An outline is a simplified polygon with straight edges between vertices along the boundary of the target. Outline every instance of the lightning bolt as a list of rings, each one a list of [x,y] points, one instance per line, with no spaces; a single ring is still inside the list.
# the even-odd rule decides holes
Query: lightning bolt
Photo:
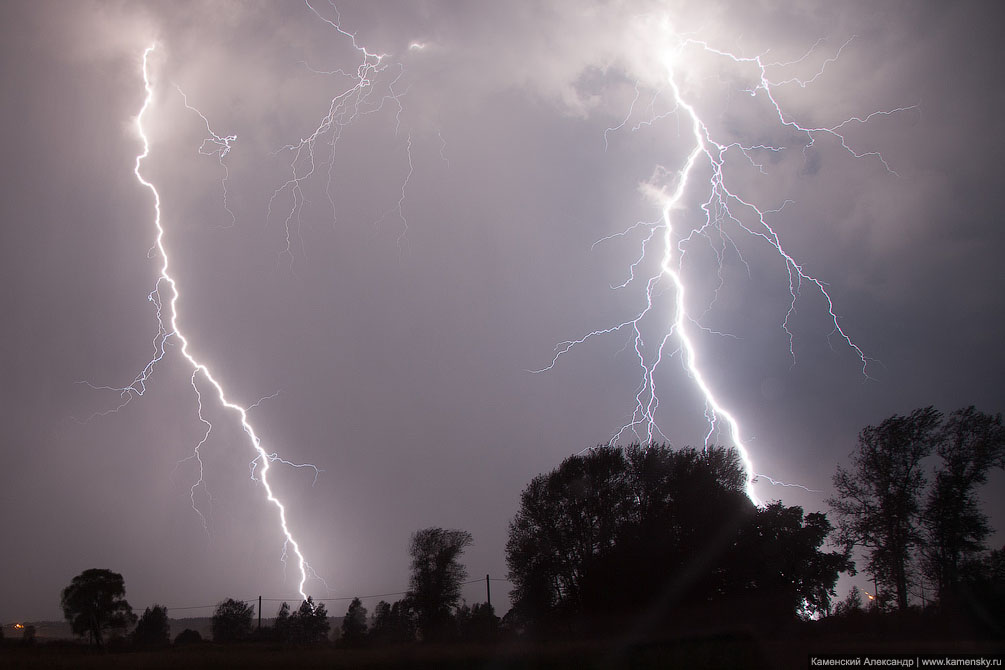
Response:
[[[232,143],[238,139],[236,134],[221,136],[214,132],[207,117],[197,108],[191,105],[186,94],[177,84],[176,88],[181,95],[186,108],[198,115],[204,124],[208,135],[202,142],[198,150],[201,155],[210,156],[216,156],[220,165],[223,169],[224,175],[221,181],[223,205],[230,218],[230,226],[236,225],[236,216],[229,206],[228,197],[229,168],[224,159],[232,149]]]
[[[206,428],[191,457],[198,463],[199,478],[191,488],[192,506],[207,529],[206,519],[196,503],[196,492],[201,487],[205,489],[203,466],[200,450],[209,438],[213,426],[203,415],[203,391],[199,385],[207,385],[222,406],[235,414],[255,455],[250,465],[252,479],[259,481],[265,491],[267,500],[275,507],[284,541],[282,560],[285,564],[288,550],[292,551],[299,573],[298,591],[306,601],[305,584],[309,575],[315,575],[288,525],[286,508],[274,492],[269,482],[270,465],[277,461],[297,468],[313,468],[317,477],[319,469],[313,465],[292,463],[266,451],[249,419],[248,412],[264,399],[246,408],[229,399],[222,385],[213,374],[209,366],[190,351],[190,343],[180,326],[178,304],[181,297],[177,284],[170,271],[169,255],[164,243],[165,231],[162,222],[161,198],[156,186],[144,177],[141,168],[150,151],[150,143],[143,124],[145,115],[153,103],[154,92],[149,73],[149,59],[155,48],[152,44],[143,52],[142,67],[145,96],[143,104],[136,118],[136,130],[142,142],[142,152],[136,156],[133,172],[137,181],[151,193],[154,206],[153,224],[156,234],[151,253],[160,258],[161,264],[155,285],[148,298],[155,306],[158,328],[154,340],[154,355],[128,386],[119,388],[89,384],[92,388],[118,391],[123,401],[117,406],[100,414],[115,413],[135,397],[144,395],[147,382],[159,362],[165,357],[169,340],[176,340],[180,345],[180,353],[192,369],[190,380],[196,398],[199,420]],[[205,117],[186,100],[184,105],[201,116],[211,136],[203,144],[199,153],[218,156],[222,162],[236,136],[221,137],[212,132]]]
[[[767,70],[800,63],[818,48],[819,40],[802,58],[786,63],[766,63],[762,56],[743,56],[713,47],[705,41],[677,36],[665,21],[661,43],[675,43],[675,47],[664,50],[665,83],[649,102],[650,118],[635,125],[633,131],[673,114],[686,126],[691,147],[678,170],[669,171],[659,166],[653,178],[641,189],[661,206],[661,217],[655,221],[641,221],[623,231],[603,238],[600,242],[644,231],[639,253],[629,267],[628,278],[615,288],[624,288],[641,277],[636,273],[653,254],[651,247],[661,242],[658,269],[645,278],[644,306],[630,318],[609,327],[596,329],[577,339],[557,344],[551,364],[534,372],[550,371],[564,355],[587,340],[627,330],[641,371],[632,417],[609,441],[616,445],[628,432],[647,443],[666,436],[655,420],[660,401],[656,374],[664,360],[679,354],[685,371],[703,397],[707,430],[703,440],[708,447],[723,422],[746,471],[745,493],[756,504],[761,504],[753,485],[759,476],[776,486],[804,486],[782,482],[756,472],[737,417],[725,407],[707,381],[692,332],[693,327],[715,334],[690,315],[683,269],[691,245],[702,241],[710,246],[719,263],[711,298],[705,312],[712,308],[723,282],[722,271],[725,251],[732,248],[745,266],[745,259],[730,234],[729,225],[768,246],[782,262],[788,277],[789,302],[781,327],[788,340],[789,354],[795,364],[795,347],[791,321],[803,290],[809,287],[823,297],[832,335],[844,343],[860,361],[863,378],[869,379],[869,358],[844,329],[826,284],[787,251],[769,219],[790,201],[775,210],[764,209],[745,197],[727,180],[726,169],[736,155],[763,173],[765,167],[754,159],[758,151],[780,152],[792,147],[719,140],[685,93],[679,75],[679,60],[686,49],[700,49],[711,56],[754,69],[754,82],[744,93],[763,100],[780,127],[804,139],[798,146],[804,153],[821,137],[831,137],[855,159],[876,159],[890,175],[897,175],[879,152],[854,150],[844,131],[845,127],[916,108],[912,106],[873,112],[864,117],[852,116],[833,126],[803,125],[777,101],[776,88],[791,84],[804,88],[822,76],[826,67],[837,59],[853,38],[845,42],[811,77],[772,81]],[[660,293],[668,284],[673,293],[673,317],[652,353],[648,352],[644,332]],[[687,208],[685,201],[690,192],[703,190],[700,226],[681,232],[675,213]],[[627,126],[641,97],[639,83],[625,119],[604,133],[605,149],[612,134]],[[669,99],[669,111],[657,115],[655,101],[665,94]],[[708,170],[707,182],[699,176],[701,170]]]
[[[204,387],[208,385],[222,406],[234,412],[252,447],[254,456],[249,463],[249,477],[263,486],[268,501],[275,507],[284,539],[281,561],[286,566],[291,554],[299,573],[298,591],[306,599],[305,585],[308,579],[316,579],[330,590],[327,583],[308,563],[287,522],[287,510],[268,483],[271,464],[277,463],[293,468],[314,470],[314,484],[322,470],[313,464],[292,462],[266,450],[249,419],[248,412],[275,393],[245,408],[231,401],[205,361],[197,358],[179,324],[178,303],[181,297],[176,283],[170,272],[170,261],[164,242],[160,194],[154,184],[144,177],[141,168],[151,149],[143,124],[144,118],[153,101],[154,93],[149,74],[149,58],[155,47],[151,46],[143,52],[142,69],[146,97],[136,120],[137,132],[142,141],[143,150],[135,159],[134,174],[138,182],[150,191],[154,201],[155,242],[148,255],[161,258],[159,276],[147,299],[156,306],[157,330],[153,340],[154,354],[143,368],[125,387],[103,386],[82,382],[93,389],[118,391],[121,402],[107,410],[94,413],[91,418],[117,412],[138,396],[144,395],[154,370],[167,354],[170,340],[177,340],[182,355],[191,367],[190,383],[196,400],[197,418],[204,429],[190,456],[179,461],[176,466],[192,461],[196,464],[198,476],[190,488],[191,505],[208,534],[208,520],[198,501],[200,493],[212,504],[213,500],[206,484],[202,449],[209,439],[214,427],[204,414]],[[274,191],[268,203],[268,220],[273,219],[273,202],[286,193],[292,198],[283,220],[286,243],[279,256],[288,255],[292,266],[305,202],[304,183],[327,164],[328,179],[324,190],[335,222],[336,213],[332,185],[337,146],[343,130],[360,116],[379,111],[389,101],[397,106],[395,134],[400,126],[402,92],[395,90],[404,68],[386,62],[387,55],[369,51],[357,42],[355,35],[343,29],[337,8],[331,4],[335,19],[324,18],[308,1],[305,6],[349,41],[360,56],[355,73],[338,70],[328,72],[306,67],[313,73],[350,78],[349,86],[331,98],[327,113],[308,136],[275,152],[290,151],[289,178]],[[228,201],[229,168],[225,160],[237,139],[236,135],[223,135],[214,131],[207,116],[192,104],[184,91],[176,86],[186,108],[201,119],[207,134],[198,149],[198,154],[215,157],[223,170],[221,184],[224,208],[230,218],[230,226],[236,224],[236,217]],[[408,168],[395,210],[403,226],[397,242],[400,248],[408,226],[404,211],[406,192],[412,173],[412,139],[409,133],[405,146]],[[377,95],[373,80],[389,69],[392,76],[382,96]],[[321,157],[315,150],[327,143],[328,157]]]
[[[347,79],[346,86],[330,99],[327,111],[316,126],[307,136],[279,148],[273,154],[290,153],[288,165],[289,176],[273,193],[269,199],[267,221],[273,219],[276,200],[286,196],[290,204],[282,216],[285,235],[285,246],[279,257],[288,257],[291,267],[294,259],[294,249],[298,239],[301,256],[306,256],[306,251],[300,233],[304,208],[307,201],[303,185],[327,164],[327,177],[325,192],[333,223],[337,221],[337,211],[332,189],[339,141],[345,129],[360,117],[380,111],[388,103],[396,105],[395,134],[399,132],[402,112],[401,98],[405,93],[395,89],[404,73],[403,65],[389,63],[389,54],[371,51],[357,40],[356,35],[343,29],[338,8],[329,1],[333,18],[326,17],[308,1],[304,3],[312,13],[351,43],[352,47],[360,56],[354,72],[341,69],[330,71],[317,70],[307,65],[308,70],[316,74],[338,76]],[[406,146],[409,170],[401,191],[401,198],[396,209],[403,226],[399,239],[399,248],[408,228],[403,209],[405,189],[412,172],[410,134]],[[386,74],[389,79],[383,94],[379,94],[376,82]],[[327,146],[326,155],[320,154],[318,149]],[[379,223],[387,213],[374,222]]]

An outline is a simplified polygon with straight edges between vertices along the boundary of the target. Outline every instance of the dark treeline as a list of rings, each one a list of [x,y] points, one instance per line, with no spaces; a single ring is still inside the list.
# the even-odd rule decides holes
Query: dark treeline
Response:
[[[796,616],[800,611],[827,611],[840,572],[852,568],[845,553],[821,549],[832,528],[824,515],[774,503],[758,509],[745,494],[746,475],[735,451],[720,448],[672,450],[664,446],[635,446],[624,449],[602,447],[564,461],[556,471],[535,478],[522,494],[520,509],[511,525],[506,557],[515,586],[512,619],[523,630],[603,633],[622,629],[657,633],[670,626],[774,621]]]
[[[537,476],[523,489],[517,514],[510,524],[506,552],[512,609],[501,619],[489,603],[465,604],[460,589],[469,575],[460,559],[474,540],[468,531],[433,527],[415,531],[409,544],[411,572],[407,594],[395,602],[379,601],[371,612],[356,597],[335,627],[324,604],[309,598],[293,607],[284,602],[263,628],[256,627],[254,604],[230,598],[219,604],[211,620],[214,643],[255,642],[298,648],[330,644],[347,649],[423,647],[460,642],[490,645],[513,640],[600,639],[658,640],[711,631],[753,631],[759,635],[810,631],[887,632],[900,626],[998,638],[1005,634],[1005,550],[987,551],[986,542],[992,531],[977,495],[993,470],[1005,467],[1005,433],[1000,415],[984,414],[970,407],[945,416],[929,407],[863,429],[848,468],[838,466],[834,479],[836,495],[829,500],[836,526],[822,513],[774,502],[758,507],[745,495],[746,474],[736,451],[720,447],[674,449],[658,444],[595,448],[566,459],[553,471]],[[140,649],[162,648],[171,644],[167,609],[155,604],[137,618],[126,600],[122,575],[93,568],[80,574],[62,591],[61,606],[75,633],[100,648],[108,643]],[[874,592],[853,590],[836,603],[836,583],[841,573],[856,574],[855,557],[861,558]],[[185,629],[174,638],[174,646],[202,643],[200,633]]]
[[[833,481],[837,495],[828,501],[838,521],[837,539],[849,551],[859,547],[867,557],[864,568],[874,585],[874,592],[868,594],[870,607],[877,612],[896,610],[903,614],[919,606],[955,625],[970,625],[1000,635],[1005,634],[1005,548],[989,552],[985,542],[992,532],[988,517],[980,507],[979,491],[993,470],[1005,468],[1005,435],[1001,415],[984,414],[971,407],[958,410],[946,417],[932,407],[918,409],[906,416],[894,415],[877,426],[870,426],[861,431],[849,470],[839,465]],[[845,604],[844,612],[855,612],[859,596],[853,592]],[[925,466],[932,455],[938,458],[934,468]]]

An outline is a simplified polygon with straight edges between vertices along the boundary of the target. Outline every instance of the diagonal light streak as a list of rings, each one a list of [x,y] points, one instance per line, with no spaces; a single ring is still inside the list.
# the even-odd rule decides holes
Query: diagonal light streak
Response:
[[[177,284],[171,272],[169,255],[164,243],[165,230],[162,223],[161,198],[156,186],[144,177],[141,169],[144,161],[150,155],[150,144],[143,125],[144,118],[153,101],[154,92],[149,73],[149,57],[156,47],[150,46],[143,52],[142,67],[145,95],[144,101],[136,120],[136,130],[142,141],[143,150],[136,157],[133,171],[137,181],[151,193],[154,206],[153,225],[156,231],[155,241],[152,249],[161,262],[155,286],[147,298],[155,304],[158,328],[154,341],[155,355],[128,386],[116,389],[124,401],[110,412],[123,408],[134,396],[142,396],[146,389],[146,383],[156,366],[167,353],[168,340],[175,339],[180,345],[180,353],[192,368],[191,384],[195,392],[198,408],[198,418],[206,427],[205,433],[195,448],[192,457],[199,463],[199,479],[191,488],[192,505],[206,528],[206,519],[196,504],[195,497],[197,489],[205,486],[200,448],[207,442],[213,425],[203,415],[203,394],[199,384],[208,384],[221,405],[235,414],[256,456],[252,462],[252,477],[257,479],[265,490],[267,500],[275,507],[284,541],[284,560],[288,546],[293,551],[300,576],[297,590],[306,599],[305,585],[309,571],[313,573],[288,525],[286,508],[273,491],[268,478],[272,463],[278,460],[297,467],[312,467],[317,475],[318,469],[314,466],[293,464],[267,452],[262,446],[260,438],[249,421],[248,410],[229,399],[222,385],[214,375],[207,363],[199,359],[190,349],[190,343],[180,326],[178,305],[181,297]],[[225,143],[218,149],[221,160],[229,148],[229,142],[234,138],[219,138]],[[113,387],[89,385],[95,388],[112,390]]]

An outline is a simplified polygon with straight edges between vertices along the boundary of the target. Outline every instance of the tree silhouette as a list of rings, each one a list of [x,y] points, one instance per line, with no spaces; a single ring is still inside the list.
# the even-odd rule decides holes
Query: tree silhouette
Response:
[[[941,414],[931,407],[916,410],[907,416],[894,415],[875,427],[867,426],[858,436],[858,449],[852,456],[852,470],[839,466],[833,480],[837,495],[826,501],[838,515],[839,538],[849,550],[854,546],[865,547],[869,553],[868,569],[880,586],[895,591],[898,609],[905,610],[908,606],[908,592],[912,571],[911,558],[922,542],[919,526],[922,494],[926,481],[921,462],[932,450],[937,440]]]
[[[283,602],[278,610],[275,622],[273,628],[275,636],[280,642],[287,643],[291,642],[291,625],[290,621],[291,617],[289,603]]]
[[[459,639],[480,642],[490,641],[497,635],[500,621],[496,615],[491,604],[485,603],[477,603],[470,607],[464,605],[459,608],[456,615],[457,621],[458,635]]]
[[[778,502],[773,502],[760,509],[741,529],[736,543],[723,563],[726,573],[723,579],[731,592],[756,591],[762,604],[762,611],[780,616],[795,611],[820,614],[828,613],[840,571],[854,573],[854,566],[846,553],[824,552],[819,550],[834,529],[823,513],[806,514],[799,506],[787,507]]]
[[[307,600],[303,601],[297,611],[290,616],[289,623],[290,636],[293,642],[303,645],[314,645],[326,640],[330,629],[326,607],[323,603],[315,604],[312,597],[308,596]]]
[[[324,604],[315,604],[312,597],[308,596],[307,600],[303,601],[296,612],[292,612],[288,603],[283,602],[277,614],[273,629],[275,638],[284,644],[309,646],[317,644],[327,639],[330,628],[327,611]]]
[[[556,611],[578,611],[583,609],[584,569],[604,551],[614,545],[620,522],[626,515],[625,507],[631,495],[624,477],[627,465],[620,450],[604,448],[591,451],[588,455],[568,457],[552,474],[536,476],[522,493],[520,511],[511,523],[506,551],[511,579],[514,585],[513,600],[515,606],[528,621],[546,618]]]
[[[168,613],[165,607],[156,604],[151,607],[147,607],[137,623],[136,627],[132,634],[133,642],[139,646],[154,647],[167,646],[170,642],[170,628],[168,620]]]
[[[925,572],[937,586],[940,601],[946,601],[959,583],[962,563],[975,559],[977,553],[986,548],[984,543],[991,531],[987,515],[981,511],[976,488],[986,482],[990,469],[1005,466],[1005,432],[1000,415],[985,414],[971,407],[954,411],[947,419],[940,432],[935,450],[942,460],[942,466],[936,472],[924,512],[924,526],[926,531]]]
[[[203,642],[201,634],[197,631],[190,629],[185,629],[177,635],[174,641],[174,645],[181,646],[197,644]]]
[[[465,531],[432,527],[417,531],[412,535],[410,547],[411,565],[412,572],[407,600],[416,613],[419,630],[424,640],[442,639],[447,636],[451,626],[453,612],[460,599],[460,584],[467,576],[466,570],[459,562],[460,555],[473,541],[471,534]]]
[[[128,602],[124,599],[125,591],[122,575],[106,569],[87,569],[73,579],[61,593],[61,606],[65,617],[70,623],[74,634],[82,636],[87,634],[98,647],[102,647],[105,631],[124,630],[136,619]]]
[[[373,624],[370,634],[370,638],[373,643],[379,645],[393,645],[409,643],[415,641],[415,627],[414,614],[407,598],[391,604],[381,600],[375,608]]]
[[[675,450],[656,445],[622,448],[600,447],[565,460],[556,470],[533,479],[521,495],[520,509],[511,524],[506,556],[513,588],[514,618],[525,626],[600,626],[609,630],[613,622],[659,626],[675,607],[702,607],[720,613],[730,609],[713,603],[744,601],[756,607],[762,618],[793,617],[799,609],[827,609],[839,571],[851,568],[846,556],[819,551],[831,527],[824,516],[774,504],[759,512],[745,494],[745,472],[735,451],[720,448]]]
[[[353,598],[342,621],[340,642],[343,646],[350,647],[361,647],[367,642],[367,611],[359,598]]]
[[[863,611],[863,603],[860,591],[857,586],[853,586],[849,591],[845,599],[837,604],[834,609],[834,616],[845,617],[860,615]]]
[[[218,605],[212,618],[212,632],[214,641],[228,643],[241,641],[247,639],[251,634],[254,609],[250,604],[229,598]]]

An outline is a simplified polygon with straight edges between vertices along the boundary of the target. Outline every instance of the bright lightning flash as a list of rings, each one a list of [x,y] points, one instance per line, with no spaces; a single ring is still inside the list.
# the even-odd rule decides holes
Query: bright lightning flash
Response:
[[[860,361],[863,377],[868,378],[869,358],[844,330],[825,283],[808,272],[784,247],[769,218],[781,208],[766,210],[743,196],[726,178],[726,165],[741,159],[763,172],[764,168],[753,159],[757,152],[780,152],[792,148],[806,151],[821,137],[831,137],[856,159],[876,158],[890,174],[895,174],[880,153],[853,150],[842,130],[848,125],[865,123],[874,117],[905,111],[911,107],[874,112],[862,118],[852,117],[832,126],[812,126],[799,123],[776,99],[776,88],[792,83],[804,88],[822,75],[825,68],[838,57],[848,41],[809,78],[774,81],[768,75],[769,68],[798,64],[812,53],[819,43],[800,59],[789,63],[766,63],[761,56],[747,57],[714,48],[706,42],[676,35],[664,24],[659,43],[676,44],[664,60],[665,80],[653,98],[668,95],[670,111],[637,124],[635,129],[674,114],[686,128],[691,147],[681,167],[675,171],[657,170],[670,177],[671,188],[652,181],[642,187],[662,207],[661,220],[641,223],[610,237],[625,236],[637,228],[649,228],[627,280],[617,288],[622,288],[637,279],[636,270],[650,254],[649,247],[654,240],[662,239],[662,253],[657,271],[645,278],[644,307],[635,316],[619,324],[590,332],[582,338],[558,344],[552,363],[538,372],[553,368],[560,357],[586,340],[626,329],[631,333],[642,375],[632,419],[613,436],[610,444],[616,444],[626,432],[648,443],[665,434],[655,422],[659,400],[655,373],[665,359],[680,353],[683,366],[704,400],[707,425],[705,444],[709,446],[720,422],[727,424],[729,437],[746,470],[746,494],[756,504],[761,504],[753,488],[757,475],[737,419],[722,403],[706,380],[697,352],[692,326],[711,333],[689,312],[683,268],[690,247],[696,243],[710,244],[720,264],[715,293],[722,284],[723,251],[730,247],[746,262],[730,235],[729,225],[765,244],[779,257],[788,275],[789,305],[781,327],[788,339],[790,354],[795,362],[794,336],[789,326],[802,290],[807,287],[819,292],[825,303],[832,334],[845,343]],[[793,147],[718,140],[686,94],[680,73],[680,57],[686,49],[698,49],[710,56],[754,71],[753,83],[744,92],[752,98],[761,98],[779,127],[804,139]],[[642,331],[667,280],[674,293],[674,315],[653,353],[647,353]],[[698,206],[702,212],[701,225],[683,234],[675,229],[675,213],[687,208],[686,199],[692,191],[704,192]],[[604,138],[627,125],[641,92],[637,83],[635,98],[623,122],[605,132]],[[761,476],[773,485],[805,487]],[[702,169],[710,173],[707,182],[698,175]]]
[[[144,149],[135,159],[134,174],[139,183],[152,193],[154,204],[153,224],[156,230],[155,249],[161,260],[159,274],[149,300],[155,304],[158,323],[158,333],[154,340],[155,355],[129,386],[117,389],[125,401],[112,411],[122,408],[132,397],[145,393],[145,385],[157,363],[165,356],[168,339],[175,338],[180,344],[180,352],[192,369],[191,384],[195,392],[198,408],[198,418],[206,427],[205,433],[195,448],[193,456],[199,463],[200,478],[192,488],[193,505],[205,525],[207,521],[195,504],[195,490],[203,483],[202,462],[199,451],[208,439],[213,426],[204,416],[200,383],[208,384],[215,393],[221,405],[235,413],[256,455],[251,463],[251,477],[261,482],[268,500],[277,510],[282,534],[285,539],[283,555],[284,561],[289,547],[295,557],[300,576],[298,586],[299,593],[306,600],[305,584],[309,573],[315,574],[307,562],[287,523],[287,509],[274,493],[268,478],[271,463],[278,461],[296,467],[310,467],[319,472],[315,466],[294,464],[266,451],[249,420],[248,412],[252,407],[245,408],[229,400],[220,382],[215,378],[207,364],[190,352],[190,343],[179,326],[178,305],[180,295],[176,281],[171,275],[169,257],[164,242],[165,231],[162,224],[161,200],[157,187],[143,176],[141,169],[144,160],[150,155],[150,144],[143,125],[144,116],[152,104],[154,92],[149,75],[149,58],[155,47],[151,46],[144,51],[142,70],[146,96],[136,120],[136,128]],[[214,134],[217,149],[211,153],[218,154],[222,159],[235,137],[220,138]],[[186,98],[185,106],[198,113],[206,121],[204,116],[188,104]],[[165,288],[168,294],[166,301],[162,296]],[[94,387],[108,389],[112,387]]]

